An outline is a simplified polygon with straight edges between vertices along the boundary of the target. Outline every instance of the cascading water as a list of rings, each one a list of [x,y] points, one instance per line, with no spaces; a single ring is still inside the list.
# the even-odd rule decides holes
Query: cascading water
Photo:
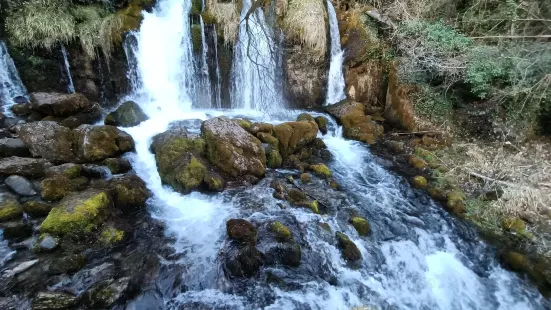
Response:
[[[328,80],[326,104],[332,104],[338,102],[346,97],[344,92],[345,84],[344,76],[342,71],[344,56],[344,52],[341,47],[337,16],[333,5],[330,0],[327,0],[327,5],[329,16],[329,21],[331,44],[331,56],[330,67],[328,76]]]
[[[206,108],[212,108],[214,101],[212,95],[212,88],[207,59],[208,45],[206,40],[205,31],[205,27],[202,16],[199,16],[200,23],[201,39],[201,56],[199,60],[196,64],[196,73],[199,81],[197,89],[197,97],[195,101],[197,107]]]
[[[218,38],[216,30],[216,26],[217,25],[213,24],[213,36],[215,51],[215,56],[216,76],[216,80],[215,91],[216,95],[215,102],[215,107],[217,108],[221,108],[222,106],[221,93],[222,92],[220,68],[218,54]]]
[[[71,73],[70,69],[70,65],[66,49],[64,45],[61,45],[61,51],[64,62],[64,67],[68,82],[67,87],[67,92],[69,93],[73,93],[76,91],[75,90]]]
[[[4,112],[7,116],[11,116],[11,110],[8,108],[15,104],[14,98],[22,96],[27,98],[27,92],[20,78],[14,63],[9,54],[6,46],[4,42],[0,40],[0,104],[4,107]]]
[[[240,18],[242,19],[239,28],[238,42],[235,47],[232,73],[234,82],[232,92],[232,107],[250,110],[269,111],[277,110],[283,107],[283,97],[281,93],[281,87],[278,87],[278,72],[281,70],[279,60],[279,52],[274,40],[275,36],[274,31],[267,25],[262,9],[257,9],[247,17],[247,14],[252,4],[252,0],[244,0]]]
[[[347,309],[358,306],[372,306],[377,309],[543,309],[542,297],[514,274],[501,269],[492,257],[496,254],[477,238],[472,230],[451,217],[421,191],[411,189],[404,180],[388,172],[378,164],[365,145],[341,138],[342,131],[333,120],[329,120],[330,133],[322,137],[333,158],[328,164],[342,190],[331,192],[331,211],[326,215],[318,215],[301,208],[293,208],[272,197],[272,192],[266,189],[274,178],[284,178],[297,172],[285,170],[268,170],[266,176],[257,185],[232,189],[221,193],[208,195],[195,192],[187,195],[177,193],[162,184],[150,146],[152,136],[166,130],[172,121],[183,120],[190,133],[199,133],[202,119],[215,116],[246,116],[253,121],[277,123],[288,120],[291,116],[259,114],[250,109],[266,109],[267,97],[254,86],[272,76],[257,75],[241,69],[254,64],[242,58],[243,46],[237,46],[235,55],[240,63],[234,69],[234,76],[241,79],[235,83],[244,91],[237,95],[246,110],[220,111],[192,111],[194,68],[187,16],[191,0],[160,0],[152,13],[145,13],[140,32],[136,35],[138,49],[127,48],[129,61],[136,60],[137,77],[133,97],[151,118],[135,127],[125,129],[135,139],[136,153],[128,155],[136,172],[145,182],[154,195],[148,202],[152,215],[165,223],[167,232],[173,238],[175,251],[182,255],[178,261],[169,263],[184,265],[182,292],[176,296],[166,296],[165,305],[168,309],[206,308],[211,309]],[[230,217],[245,218],[253,222],[284,220],[292,224],[294,237],[303,249],[300,267],[264,266],[263,272],[269,272],[286,282],[284,286],[267,283],[264,276],[228,281],[222,272],[219,256],[226,237],[225,224]],[[345,232],[361,251],[363,259],[358,269],[350,269],[334,243],[335,231]],[[367,237],[360,237],[348,222],[351,209],[370,221],[372,233]],[[252,14],[249,23],[250,30],[260,27],[261,14]],[[307,185],[323,194],[325,181]],[[248,39],[248,34],[240,34],[240,39]],[[244,0],[244,7],[250,6],[250,0]]]

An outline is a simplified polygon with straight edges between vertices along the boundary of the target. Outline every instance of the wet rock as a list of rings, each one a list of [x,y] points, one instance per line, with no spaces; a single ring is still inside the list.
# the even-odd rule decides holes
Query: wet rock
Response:
[[[83,110],[90,109],[92,105],[84,95],[77,93],[70,94],[52,93],[31,93],[31,102],[33,110],[35,110],[46,115],[55,116],[70,116]]]
[[[43,158],[53,162],[74,162],[76,159],[73,153],[73,134],[70,128],[61,126],[54,122],[50,121],[40,121],[22,125],[19,134],[20,138],[29,149],[33,156]]]
[[[306,184],[310,182],[311,182],[311,175],[308,173],[303,173],[300,175],[300,179],[301,183]]]
[[[103,165],[107,166],[111,172],[113,174],[117,174],[124,173],[128,172],[132,168],[130,163],[128,159],[124,158],[108,158],[103,161]]]
[[[135,126],[148,119],[147,115],[146,115],[138,104],[132,101],[126,101],[119,106],[115,111],[108,114],[105,120],[105,124],[108,125],[118,126],[125,127],[131,127]]]
[[[106,191],[90,189],[82,192],[72,193],[61,200],[58,206],[54,207],[40,226],[40,231],[57,235],[65,235],[86,236],[93,232],[99,224],[103,223],[109,209],[112,205],[112,200]]]
[[[216,117],[203,122],[201,129],[202,134],[206,142],[207,148],[206,154],[209,161],[223,172],[234,178],[240,176],[251,175],[256,177],[260,177],[264,176],[266,168],[266,157],[260,141],[231,120],[225,117]]]
[[[252,125],[251,121],[250,121],[246,119],[234,119],[234,121],[244,129],[249,132],[250,132],[251,127]]]
[[[250,277],[257,273],[263,263],[263,257],[262,253],[257,250],[254,246],[245,246],[238,249],[234,249],[232,253],[228,253],[229,258],[226,260],[225,267],[226,271],[230,277]]]
[[[303,201],[307,199],[307,197],[305,194],[305,193],[298,189],[293,188],[288,191],[288,196],[290,201],[293,202],[299,202]]]
[[[76,178],[76,177],[80,176],[82,170],[82,166],[78,164],[68,163],[60,165],[51,167],[47,169],[46,169],[45,173],[46,177],[50,177],[60,175],[64,176],[70,179]]]
[[[45,310],[64,309],[68,309],[74,307],[78,303],[78,299],[74,296],[66,293],[60,292],[39,292],[33,300],[32,305],[32,310]]]
[[[422,189],[426,189],[428,187],[428,183],[426,179],[422,176],[415,176],[412,180],[412,184],[414,188]]]
[[[81,175],[89,178],[93,178],[104,179],[109,177],[110,176],[110,172],[109,167],[92,164],[85,164],[81,166]]]
[[[28,270],[40,261],[36,259],[34,260],[26,261],[21,263],[12,269],[4,271],[3,277],[8,278],[9,278],[21,273],[22,273]]]
[[[51,166],[51,163],[44,159],[40,159],[17,157],[10,157],[8,158],[0,159],[0,175],[18,175],[31,178],[40,177],[44,175],[45,170]]]
[[[341,253],[344,259],[350,262],[357,262],[362,259],[361,258],[361,253],[357,247],[354,242],[353,242],[344,234],[340,232],[337,232],[336,235],[338,246],[341,250]]]
[[[372,121],[371,117],[365,114],[364,108],[363,104],[347,99],[346,99],[336,104],[326,107],[327,112],[339,120],[339,121],[343,126],[344,130],[343,134],[347,138],[371,144],[375,143],[383,134],[383,128]]]
[[[314,165],[310,165],[309,168],[312,171],[317,175],[322,177],[329,178],[331,177],[331,172],[327,166],[323,164],[316,164]]]
[[[48,252],[52,251],[57,248],[58,244],[58,239],[55,238],[49,234],[45,233],[46,234],[41,234],[37,240],[34,249],[38,252]]]
[[[71,129],[75,129],[81,125],[86,124],[92,125],[98,122],[102,117],[102,112],[101,107],[97,104],[93,104],[91,108],[81,111],[60,121],[59,124],[63,126],[67,127]]]
[[[317,116],[319,117],[315,117],[315,121],[317,124],[320,131],[323,135],[327,134],[327,126],[328,120],[326,117],[322,116]]]
[[[44,179],[41,183],[41,196],[44,200],[49,201],[57,201],[70,194],[74,189],[73,184],[70,179],[62,175],[57,175]]]
[[[297,121],[313,121],[311,122],[315,121],[313,117],[310,114],[306,113],[301,113],[297,118],[296,122]]]
[[[14,195],[7,193],[0,193],[0,222],[3,222],[14,219],[19,218],[23,215],[23,210],[17,199]]]
[[[129,288],[130,280],[129,276],[112,281],[105,281],[93,287],[87,295],[89,300],[88,303],[96,307],[108,307],[112,305],[123,296],[123,295]]]
[[[206,183],[209,190],[212,191],[218,192],[223,190],[225,185],[225,182],[223,178],[218,173],[210,171],[209,171],[205,174],[204,178],[204,182]]]
[[[360,236],[366,236],[369,234],[370,230],[370,226],[368,221],[364,218],[357,216],[355,216],[350,219],[350,222],[356,230]]]
[[[27,238],[31,236],[33,232],[33,228],[32,224],[26,221],[18,221],[14,222],[1,223],[0,227],[3,231],[3,237],[7,239],[18,239]]]
[[[76,154],[79,159],[83,161],[90,162],[103,160],[107,158],[116,156],[134,149],[134,142],[131,136],[112,126],[99,126],[83,125],[74,130]]]
[[[265,143],[277,149],[279,144],[279,140],[273,136],[267,133],[262,132],[258,132],[256,136],[262,143]]]
[[[310,209],[313,212],[317,214],[321,213],[320,212],[319,209],[319,205],[318,201],[314,200],[308,200],[304,201],[296,202],[293,204],[299,207],[302,207]]]
[[[142,179],[135,175],[124,175],[126,176],[117,177],[110,180],[109,187],[111,189],[114,203],[117,208],[127,211],[135,211],[145,207],[145,203],[151,194],[147,188],[145,183]]]
[[[249,132],[255,136],[257,136],[260,132],[265,133],[269,135],[273,135],[273,125],[268,123],[255,123],[251,125]]]
[[[37,200],[29,200],[31,201],[26,201],[22,206],[23,211],[33,217],[43,217],[48,215],[53,206],[43,201]]]
[[[22,140],[18,139],[10,138],[2,138],[0,141],[0,157],[9,157],[13,156],[26,157],[30,157],[31,155],[30,151],[25,145]]]
[[[241,243],[254,244],[256,243],[257,230],[255,226],[251,223],[243,219],[231,219],[227,221],[226,226],[227,233],[230,239],[234,240]]]
[[[330,188],[335,189],[333,190],[338,190],[340,189],[340,185],[334,180],[330,180],[329,183]]]
[[[13,175],[6,178],[5,183],[12,191],[19,195],[24,196],[32,196],[37,194],[31,182],[27,179],[21,176],[15,175]]]
[[[275,239],[281,242],[284,242],[289,241],[293,239],[293,235],[291,231],[284,225],[281,222],[278,221],[271,223],[268,225],[268,229],[270,232],[274,234]]]
[[[302,253],[300,245],[294,242],[289,243],[279,243],[267,250],[265,256],[267,264],[279,264],[290,267],[296,267],[300,266]]]
[[[73,254],[62,257],[57,259],[52,262],[50,266],[48,266],[47,271],[50,275],[61,274],[68,274],[73,273],[82,269],[86,264],[86,256],[81,253],[77,254]]]
[[[30,103],[26,102],[27,103],[23,103],[13,104],[15,105],[11,106],[11,110],[14,114],[18,116],[22,116],[29,115],[32,111],[32,107]]]
[[[502,254],[502,259],[506,265],[510,268],[515,271],[526,271],[526,270],[529,266],[528,260],[526,259],[525,255],[522,254],[517,252],[512,251],[508,251]]]
[[[316,138],[318,130],[317,124],[313,121],[300,121],[296,122],[287,122],[273,127],[273,136],[279,140],[279,151],[283,158],[286,158],[311,142]]]
[[[280,168],[282,165],[283,160],[281,155],[277,148],[275,148],[271,146],[270,146],[265,150],[266,158],[266,164],[268,168],[275,169]]]

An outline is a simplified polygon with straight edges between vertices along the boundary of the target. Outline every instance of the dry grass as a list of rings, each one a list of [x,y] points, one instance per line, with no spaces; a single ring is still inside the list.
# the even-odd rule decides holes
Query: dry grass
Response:
[[[231,45],[237,40],[237,36],[240,22],[240,13],[237,4],[235,0],[230,2],[224,3],[219,2],[216,0],[208,0],[207,4],[208,12],[212,14],[216,19],[218,23],[222,26],[223,35],[225,43]]]
[[[530,221],[536,221],[543,214],[547,214],[551,207],[551,145],[547,142],[534,142],[521,146],[514,146],[510,144],[497,143],[493,144],[481,143],[455,144],[448,149],[438,152],[438,157],[452,169],[443,176],[456,180],[471,195],[499,188],[503,190],[503,195],[498,200],[487,203],[485,212],[495,213],[499,217],[512,216],[517,216]]]
[[[327,48],[327,14],[324,0],[290,0],[287,9],[287,13],[284,20],[284,25],[289,36],[299,41],[312,52],[311,55],[319,60],[324,56]]]

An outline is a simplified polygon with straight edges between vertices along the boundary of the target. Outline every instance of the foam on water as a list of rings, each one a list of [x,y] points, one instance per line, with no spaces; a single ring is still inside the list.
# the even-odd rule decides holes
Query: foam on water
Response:
[[[7,48],[4,42],[0,40],[0,103],[4,108],[4,114],[7,116],[12,116],[10,107],[15,104],[13,98],[20,96],[27,97],[27,92],[20,78],[14,63],[8,52]]]

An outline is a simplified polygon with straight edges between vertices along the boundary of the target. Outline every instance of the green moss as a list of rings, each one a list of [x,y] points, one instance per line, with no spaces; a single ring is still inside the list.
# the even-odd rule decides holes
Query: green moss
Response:
[[[207,185],[209,190],[214,191],[222,191],[224,188],[224,181],[222,177],[215,173],[209,172],[205,174],[204,180]]]
[[[360,236],[367,236],[370,231],[370,226],[367,220],[364,218],[357,216],[350,218],[350,221],[353,226],[356,230]]]
[[[412,180],[412,184],[414,188],[425,189],[428,187],[428,183],[426,179],[422,176],[415,176]]]
[[[427,167],[427,165],[426,161],[421,158],[417,156],[413,155],[414,156],[410,156],[409,160],[409,164],[413,167],[417,169],[422,169]]]
[[[201,183],[202,183],[206,173],[207,169],[197,158],[193,157],[190,161],[179,173],[176,177],[177,181],[184,186],[184,190],[187,192],[192,190],[198,188]]]
[[[300,175],[300,179],[301,183],[305,184],[310,182],[311,180],[311,175],[308,173],[303,173]]]
[[[252,124],[249,120],[245,119],[235,119],[236,122],[244,129],[249,132],[251,128]]]
[[[508,266],[512,269],[516,271],[526,271],[527,267],[529,266],[528,261],[524,255],[520,253],[512,251],[510,251],[503,254],[503,259]]]
[[[262,132],[258,132],[257,134],[257,138],[263,143],[266,143],[273,147],[277,149],[279,144],[279,140],[271,135],[267,133]]]
[[[44,200],[49,201],[57,201],[68,195],[73,189],[73,185],[71,181],[66,177],[62,175],[58,175],[48,178],[44,179],[41,184],[42,189],[41,192],[41,196]]]
[[[60,235],[68,234],[71,235],[77,235],[86,234],[92,232],[103,219],[108,208],[111,204],[111,198],[104,192],[99,192],[92,195],[75,206],[71,213],[67,210],[63,200],[59,206],[52,209],[49,214],[40,226],[40,231]]]
[[[313,200],[311,201],[303,201],[296,203],[297,206],[304,207],[309,209],[313,212],[317,214],[319,214],[320,213],[319,208],[319,204],[317,200]]]
[[[522,219],[518,218],[507,218],[502,221],[502,225],[504,229],[515,232],[520,233],[524,232],[526,229],[526,224]]]
[[[216,24],[217,22],[217,20],[215,16],[209,11],[205,11],[201,13],[202,18],[205,25]]]
[[[351,262],[357,261],[361,259],[361,253],[355,244],[349,238],[349,237],[344,234],[340,232],[337,232],[336,235],[337,242],[342,254],[343,258]]]
[[[39,201],[31,200],[26,202],[25,202],[22,207],[25,212],[30,215],[34,217],[40,217],[48,215],[48,214],[52,208],[52,206],[46,203]]]
[[[0,209],[0,222],[1,222],[13,219],[18,217],[22,217],[23,211],[20,205],[15,201],[3,205]]]
[[[199,53],[202,49],[202,38],[201,29],[200,25],[194,24],[192,25],[191,26],[191,39],[194,52]]]
[[[102,244],[107,245],[112,245],[121,242],[124,238],[125,234],[124,231],[117,229],[113,227],[105,227],[107,228],[103,229],[100,235],[99,240]]]
[[[317,164],[313,165],[310,165],[310,170],[311,170],[316,174],[319,176],[325,177],[328,178],[332,176],[331,172],[327,166],[323,164]]]
[[[205,140],[198,138],[174,137],[157,149],[155,153],[157,163],[161,177],[170,174],[174,172],[174,163],[183,155],[190,152],[198,154],[204,154],[206,145]]]
[[[314,121],[314,119],[310,114],[306,113],[304,113],[300,114],[297,118],[297,121]]]
[[[288,241],[292,239],[293,235],[291,231],[284,225],[281,222],[277,221],[272,223],[269,226],[269,230],[273,233],[274,233],[277,240],[280,241]]]
[[[466,212],[466,209],[465,196],[462,192],[458,191],[453,191],[449,193],[448,192],[446,206],[449,211],[456,215],[460,215]]]
[[[275,168],[280,168],[282,164],[282,158],[277,148],[269,147],[267,151],[266,152],[266,163],[268,168],[277,169]]]
[[[80,165],[74,165],[64,171],[63,174],[66,177],[70,179],[76,178],[76,177],[80,176],[80,175],[82,168]]]

